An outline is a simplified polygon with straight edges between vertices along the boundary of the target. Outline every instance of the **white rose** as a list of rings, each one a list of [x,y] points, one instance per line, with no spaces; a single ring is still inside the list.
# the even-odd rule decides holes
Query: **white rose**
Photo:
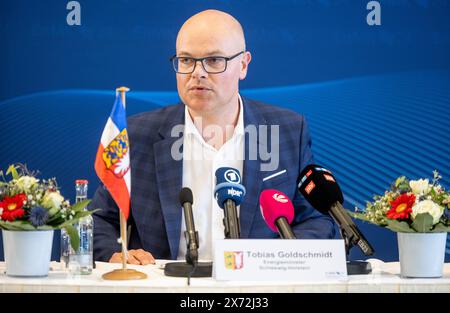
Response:
[[[444,208],[440,206],[434,202],[430,200],[423,200],[417,204],[412,207],[412,216],[414,220],[417,214],[425,213],[429,213],[433,218],[433,225],[438,223],[440,218],[444,212]]]
[[[39,180],[34,177],[30,176],[23,176],[16,180],[16,185],[21,191],[26,193],[29,192],[30,192],[31,187],[38,183]]]
[[[409,184],[411,188],[413,193],[417,195],[421,195],[425,193],[428,193],[430,189],[429,180],[427,179],[421,179],[414,181],[410,181]]]
[[[58,210],[60,210],[62,202],[64,201],[64,198],[58,193],[60,192],[46,192],[42,200],[42,205],[48,209],[49,209],[49,215],[51,216],[55,214]]]

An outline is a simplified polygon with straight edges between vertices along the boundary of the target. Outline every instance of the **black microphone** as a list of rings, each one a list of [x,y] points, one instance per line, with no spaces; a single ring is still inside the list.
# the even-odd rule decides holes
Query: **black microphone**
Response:
[[[184,234],[186,241],[186,262],[177,262],[167,263],[164,269],[164,273],[166,276],[181,277],[212,277],[212,262],[198,262],[198,254],[199,242],[198,233],[195,229],[192,207],[193,203],[193,195],[191,190],[185,187],[180,191],[179,198],[180,204],[183,208],[185,220],[186,230]]]
[[[366,256],[373,255],[374,250],[348,214],[347,210],[342,205],[344,200],[342,192],[333,174],[328,170],[319,165],[311,164],[303,169],[298,178],[298,190],[303,196],[312,206],[323,214],[330,214],[340,228],[341,234],[346,243],[347,254],[352,245],[357,245]],[[365,273],[369,270],[361,270]],[[357,274],[351,273],[348,274]]]
[[[239,171],[230,167],[221,167],[215,171],[216,182],[216,186],[214,191],[215,197],[220,208],[224,209],[224,220],[223,218],[225,238],[230,239],[240,239],[240,226],[237,211],[237,207],[241,203],[246,192],[245,187],[241,183],[241,177]]]
[[[179,198],[180,204],[183,208],[185,219],[186,231],[184,232],[186,243],[187,250],[186,251],[186,262],[193,265],[198,261],[198,233],[195,229],[192,209],[193,199],[192,191],[188,188],[184,187],[179,194]]]

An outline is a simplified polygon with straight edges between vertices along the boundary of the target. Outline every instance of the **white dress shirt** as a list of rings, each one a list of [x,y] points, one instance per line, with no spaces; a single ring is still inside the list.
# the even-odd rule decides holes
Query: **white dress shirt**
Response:
[[[232,167],[238,170],[242,176],[244,153],[244,135],[243,106],[241,97],[239,95],[239,115],[237,123],[231,138],[221,146],[222,147],[218,150],[206,142],[195,126],[186,106],[185,109],[185,123],[183,145],[183,174],[182,181],[183,187],[187,187],[191,189],[193,194],[193,214],[195,227],[199,237],[199,259],[204,260],[212,260],[213,256],[213,249],[214,241],[218,239],[224,239],[224,227],[223,222],[224,212],[218,205],[214,197],[215,179],[215,171],[221,167]],[[184,235],[186,228],[184,214],[182,212],[182,221],[178,254],[178,260],[185,259],[186,249],[186,241]]]

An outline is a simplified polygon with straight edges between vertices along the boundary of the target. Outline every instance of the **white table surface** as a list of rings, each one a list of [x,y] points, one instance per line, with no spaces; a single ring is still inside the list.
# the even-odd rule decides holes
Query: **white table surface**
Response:
[[[401,278],[399,274],[399,262],[386,263],[375,259],[370,259],[373,270],[371,275],[350,275],[346,281],[309,282],[303,281],[295,282],[253,282],[217,281],[212,278],[191,278],[191,286],[187,286],[187,278],[164,277],[162,266],[168,261],[158,259],[156,265],[138,266],[128,265],[128,267],[147,273],[148,278],[144,280],[122,281],[109,281],[101,279],[103,274],[114,269],[122,268],[120,264],[112,264],[100,262],[96,262],[97,267],[91,275],[73,276],[60,269],[60,264],[56,262],[51,262],[51,269],[47,278],[26,278],[10,277],[5,274],[5,264],[0,261],[0,292],[69,292],[73,293],[82,292],[96,293],[107,292],[120,292],[135,293],[139,292],[180,293],[213,293],[217,292],[238,293],[280,292],[284,293],[301,292],[337,292],[341,293],[356,292],[390,292],[394,293],[405,292],[450,292],[450,263],[444,264],[444,274],[443,278],[425,279],[410,279]]]

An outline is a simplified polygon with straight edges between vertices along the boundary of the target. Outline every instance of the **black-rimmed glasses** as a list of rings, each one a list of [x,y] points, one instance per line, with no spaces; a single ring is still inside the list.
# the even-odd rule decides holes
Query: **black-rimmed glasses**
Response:
[[[180,57],[175,55],[169,59],[172,63],[175,71],[180,74],[190,74],[194,72],[197,62],[200,61],[202,65],[204,70],[208,73],[213,74],[217,74],[226,71],[228,61],[232,60],[244,52],[242,51],[230,57],[216,56],[210,56],[202,58],[197,58],[180,56]]]

